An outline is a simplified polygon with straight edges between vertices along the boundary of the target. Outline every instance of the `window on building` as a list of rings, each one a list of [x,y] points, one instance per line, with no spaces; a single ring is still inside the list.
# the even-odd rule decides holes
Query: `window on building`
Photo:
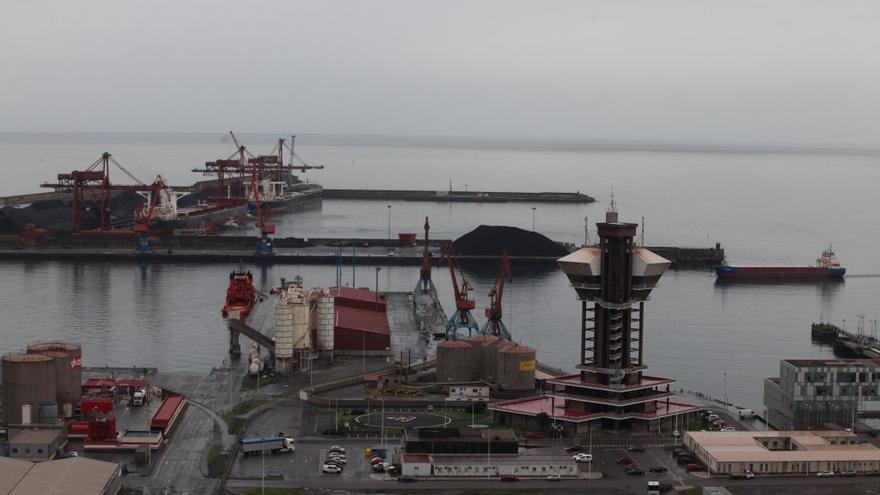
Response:
[[[14,453],[18,453],[18,448],[13,448],[12,451]]]
[[[37,451],[38,454],[43,454],[44,452],[42,448],[39,448]]]

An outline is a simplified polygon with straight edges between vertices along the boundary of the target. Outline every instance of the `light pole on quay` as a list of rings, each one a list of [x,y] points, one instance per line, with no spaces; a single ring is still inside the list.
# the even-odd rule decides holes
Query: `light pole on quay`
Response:
[[[388,204],[387,207],[387,221],[388,227],[387,234],[387,238],[390,242],[391,238],[391,209],[392,205]]]

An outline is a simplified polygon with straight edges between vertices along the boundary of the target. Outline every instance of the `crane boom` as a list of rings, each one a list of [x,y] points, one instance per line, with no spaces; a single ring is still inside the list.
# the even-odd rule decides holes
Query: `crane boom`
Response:
[[[512,281],[512,277],[508,253],[502,250],[501,263],[497,280],[495,285],[489,292],[490,303],[489,307],[485,309],[485,313],[487,320],[481,332],[485,335],[493,335],[505,339],[510,339],[510,334],[503,322],[502,317],[502,302],[505,284],[506,281]]]

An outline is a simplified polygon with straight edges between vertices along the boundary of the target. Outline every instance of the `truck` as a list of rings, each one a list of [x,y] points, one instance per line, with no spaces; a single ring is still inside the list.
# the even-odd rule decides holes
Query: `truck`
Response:
[[[738,415],[740,419],[751,419],[755,417],[755,412],[751,409],[739,409],[738,411]]]
[[[147,393],[145,389],[141,388],[134,391],[132,395],[132,399],[131,404],[134,406],[142,406],[144,405]]]
[[[295,450],[295,439],[288,437],[277,436],[273,437],[257,437],[243,438],[240,443],[241,452],[245,455],[258,454],[268,452],[272,454],[287,453],[293,453]]]

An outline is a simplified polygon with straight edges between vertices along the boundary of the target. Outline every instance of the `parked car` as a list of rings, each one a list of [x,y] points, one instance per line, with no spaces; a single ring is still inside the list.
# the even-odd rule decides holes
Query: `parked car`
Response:
[[[65,452],[58,455],[57,454],[57,459],[61,459],[72,458],[78,457],[78,453],[74,451],[68,451],[70,452]]]
[[[711,422],[710,423],[718,420],[721,419],[718,415],[713,413],[706,416],[707,421]]]
[[[401,476],[396,479],[400,483],[412,483],[417,482],[417,479],[413,477],[405,476]]]
[[[561,475],[559,474],[552,474],[546,477],[547,482],[548,481],[561,481]]]
[[[818,477],[832,477],[836,474],[832,471],[821,471],[816,473],[817,478]]]
[[[385,462],[385,460],[381,457],[375,456],[377,457],[374,457],[370,460],[371,464],[376,465],[374,464]]]
[[[339,467],[340,469],[345,466],[344,465],[343,463],[337,460],[333,459],[328,459],[323,463],[326,465],[331,465]]]
[[[572,458],[574,460],[578,463],[583,463],[592,462],[593,458],[594,457],[590,454],[584,453],[577,453],[579,454],[575,454]]]
[[[338,466],[333,464],[329,464],[325,463],[322,467],[322,472],[328,474],[337,474],[342,472],[342,468]]]
[[[515,482],[520,480],[515,476],[513,475],[504,475],[499,479],[503,482]]]
[[[676,462],[680,465],[686,465],[691,463],[695,463],[695,459],[689,455],[684,455],[684,454],[677,457]]]
[[[616,460],[616,463],[621,464],[628,464],[633,462],[633,460],[629,457],[627,455]]]
[[[661,493],[665,493],[671,491],[673,487],[672,483],[671,483],[665,482],[667,483],[661,483],[660,486],[660,491]]]
[[[530,439],[542,439],[543,435],[533,432],[526,432],[525,437],[525,438]]]
[[[751,470],[747,470],[743,473],[732,473],[729,478],[736,479],[750,479],[754,478],[754,474]]]
[[[856,476],[857,473],[854,471],[841,471],[840,473],[839,471],[839,476],[844,477],[851,477]]]
[[[735,427],[727,426],[724,427],[720,429],[722,430],[719,431],[726,432],[732,432],[736,431]]]
[[[646,451],[644,446],[637,445],[633,445],[628,448],[628,451],[633,452],[642,452]]]
[[[565,449],[567,453],[574,453],[579,452],[583,450],[583,447],[579,445],[573,445]]]
[[[686,470],[689,472],[702,470],[702,466],[698,464],[694,463],[690,463],[686,465]]]
[[[331,452],[337,452],[345,455],[346,451],[343,447],[339,446],[333,446],[329,448],[330,453]]]
[[[630,476],[642,476],[644,475],[644,471],[636,467],[633,467],[626,470],[625,473]]]
[[[656,473],[664,473],[668,471],[667,467],[661,466],[654,466],[650,468],[649,467],[649,472]]]

